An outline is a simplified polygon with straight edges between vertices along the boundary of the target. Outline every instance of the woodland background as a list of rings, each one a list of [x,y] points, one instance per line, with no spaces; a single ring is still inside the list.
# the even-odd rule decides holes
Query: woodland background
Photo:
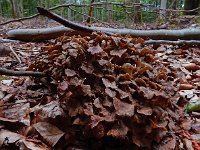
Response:
[[[163,20],[175,18],[182,15],[194,15],[198,14],[199,10],[198,8],[200,3],[200,0],[101,0],[103,1],[95,0],[36,0],[0,0],[0,16],[4,17],[2,20],[6,18],[18,18],[30,16],[37,14],[37,6],[48,8],[50,8],[56,13],[72,21],[83,22],[87,20],[90,7],[91,3],[93,6],[93,10],[91,13],[92,18],[90,19],[94,22],[122,23],[125,27],[129,27],[135,23],[148,22],[152,23],[161,18]]]

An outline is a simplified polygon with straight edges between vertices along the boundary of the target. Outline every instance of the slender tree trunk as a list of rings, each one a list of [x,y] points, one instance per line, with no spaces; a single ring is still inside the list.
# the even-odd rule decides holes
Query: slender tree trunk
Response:
[[[135,10],[134,17],[134,23],[141,23],[142,19],[141,14],[141,8],[139,4],[140,4],[140,0],[135,0],[134,2],[138,4],[134,6],[134,12]]]
[[[161,0],[160,11],[160,18],[164,18],[164,17],[166,13],[167,4],[167,0]]]
[[[94,0],[91,0],[90,6],[88,14],[87,23],[89,24],[91,20],[92,13],[93,9],[93,6]]]
[[[24,15],[24,9],[23,4],[23,0],[20,0],[20,4],[19,2],[20,6],[19,5],[20,10],[20,14],[22,18]]]
[[[189,0],[185,0],[184,5],[184,9],[187,10],[191,10],[199,7],[200,0],[191,0],[193,1]],[[186,15],[196,15],[198,11],[191,11],[193,12],[189,11],[191,12],[185,12]]]
[[[107,21],[110,22],[112,21],[112,10],[111,12],[112,8],[112,5],[108,3],[111,1],[107,0],[106,1],[106,7],[107,17]]]

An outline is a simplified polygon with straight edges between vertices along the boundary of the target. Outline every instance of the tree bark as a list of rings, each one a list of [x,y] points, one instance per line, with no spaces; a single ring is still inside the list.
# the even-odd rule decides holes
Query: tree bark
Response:
[[[145,39],[164,40],[200,40],[200,29],[193,29],[169,30],[142,30],[122,29],[107,28],[101,27],[90,27],[91,31],[95,31],[113,33],[124,35],[131,35],[136,38],[140,37]],[[71,29],[66,27],[61,26],[59,27],[50,28],[36,29],[18,29],[12,30],[7,33],[8,37],[8,38],[17,40],[26,41],[41,41],[59,37],[60,36],[64,35],[64,34],[69,36],[78,35],[84,36],[89,35],[92,33],[90,32],[80,31]]]
[[[90,9],[89,7],[88,17],[86,22],[89,24],[90,24],[92,14],[93,8],[93,6],[94,0],[91,0]]]
[[[134,12],[135,10],[134,17],[134,23],[141,23],[142,19],[141,14],[141,8],[139,4],[140,4],[140,0],[135,0],[135,4],[136,2],[137,4],[138,5],[134,6]]]
[[[165,14],[166,15],[167,1],[168,0],[161,0],[160,11],[160,18],[164,18]]]
[[[189,0],[185,0],[184,5],[184,10],[191,10],[197,8],[198,8],[200,1],[200,0],[191,0],[193,1]],[[196,15],[198,11],[191,11],[193,12],[189,11],[191,12],[185,12],[185,15]]]
[[[17,0],[10,0],[11,6],[11,11],[13,18],[17,18],[21,17],[21,15],[19,7],[19,1]]]

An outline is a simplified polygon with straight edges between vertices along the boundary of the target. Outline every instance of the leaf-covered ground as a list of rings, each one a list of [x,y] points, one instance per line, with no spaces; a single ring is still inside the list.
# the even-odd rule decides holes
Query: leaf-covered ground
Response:
[[[200,113],[189,110],[187,115],[185,112],[185,106],[190,102],[196,103],[200,101],[200,50],[198,47],[162,45],[143,45],[143,39],[137,39],[129,37],[113,36],[109,36],[99,33],[94,33],[90,36],[86,37],[81,37],[77,36],[71,37],[64,36],[44,43],[5,43],[6,46],[11,46],[16,52],[22,61],[20,64],[11,54],[0,58],[1,67],[18,70],[29,70],[45,72],[48,76],[43,78],[0,76],[0,143],[1,149],[32,149],[36,150],[63,149],[69,150],[74,149],[94,150],[131,149],[192,149],[199,150]]]

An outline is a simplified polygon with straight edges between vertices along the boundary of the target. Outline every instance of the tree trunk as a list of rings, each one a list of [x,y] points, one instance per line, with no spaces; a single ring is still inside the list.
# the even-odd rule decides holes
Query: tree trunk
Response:
[[[108,22],[112,22],[112,4],[109,4],[109,0],[106,0],[106,8],[107,16],[107,20]]]
[[[135,0],[135,4],[136,3],[138,4],[134,6],[134,12],[135,10],[134,17],[134,23],[141,23],[142,20],[141,13],[140,0]]]
[[[19,2],[21,1],[18,0],[10,0],[11,6],[11,10],[13,18],[18,18],[22,16],[20,12],[19,6]]]
[[[20,14],[21,16],[19,17],[23,17],[24,15],[24,9],[23,4],[23,0],[20,0],[19,5],[20,10]]]
[[[93,9],[93,6],[94,0],[91,0],[90,6],[88,14],[87,23],[89,24],[91,20],[92,13]]]
[[[200,0],[191,0],[193,1],[189,0],[185,0],[184,5],[184,10],[190,10],[198,8],[200,1]],[[199,12],[197,11],[194,11],[190,12],[185,12],[186,15],[195,15]]]
[[[161,0],[160,11],[160,18],[164,18],[166,14],[167,2],[167,0]]]

